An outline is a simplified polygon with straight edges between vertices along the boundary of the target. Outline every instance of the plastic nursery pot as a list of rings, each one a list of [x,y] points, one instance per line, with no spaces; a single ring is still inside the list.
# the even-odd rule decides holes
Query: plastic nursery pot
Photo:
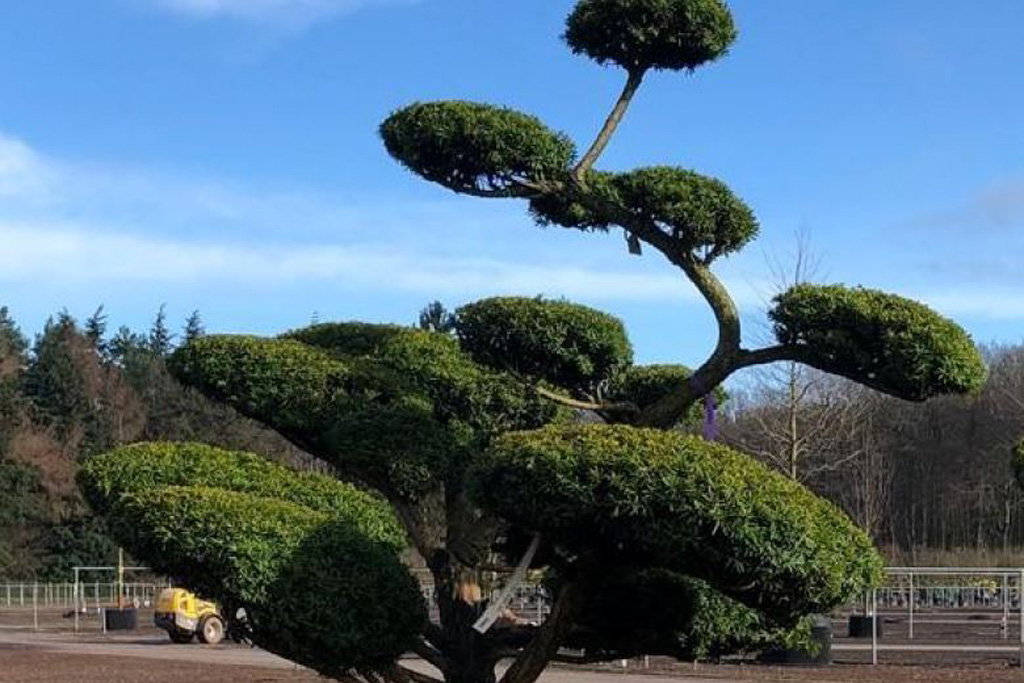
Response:
[[[882,638],[883,628],[883,621],[876,617],[861,615],[851,615],[849,618],[849,637],[857,639],[868,639],[872,638],[872,625],[873,621],[877,621],[876,634],[878,638]]]
[[[114,609],[104,610],[105,629],[108,631],[115,631],[136,630],[138,626],[137,610],[133,608],[120,610]]]

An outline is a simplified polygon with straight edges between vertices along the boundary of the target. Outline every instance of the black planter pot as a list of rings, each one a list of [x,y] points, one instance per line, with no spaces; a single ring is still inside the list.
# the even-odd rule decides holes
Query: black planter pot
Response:
[[[113,631],[136,630],[138,626],[137,610],[132,608],[120,610],[112,609],[104,610],[105,627],[107,631]]]
[[[849,619],[849,637],[856,639],[868,639],[872,638],[872,623],[877,621],[876,630],[877,637],[881,639],[883,632],[883,621],[875,617],[860,615],[851,615]]]

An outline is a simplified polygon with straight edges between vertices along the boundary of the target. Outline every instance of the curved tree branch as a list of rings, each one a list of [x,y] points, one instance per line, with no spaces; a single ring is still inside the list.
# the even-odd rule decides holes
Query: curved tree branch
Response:
[[[604,151],[629,107],[631,101],[642,83],[645,73],[645,69],[634,69],[629,72],[627,80],[623,90],[595,140],[573,170],[572,175],[576,182],[583,185],[585,176]]]
[[[569,397],[539,386],[533,387],[538,395],[560,405],[580,410],[585,410],[603,413],[626,414],[638,414],[640,409],[632,402],[615,403],[599,403],[579,400]]]
[[[667,395],[642,412],[639,421],[642,425],[661,428],[670,428],[679,422],[693,403],[710,392],[736,370],[742,367],[741,326],[738,310],[733,299],[723,284],[705,264],[695,261],[691,256],[666,252],[657,242],[654,246],[665,253],[673,263],[679,266],[698,289],[713,310],[719,329],[719,338],[712,356],[689,377],[682,391]],[[646,236],[641,233],[640,238],[647,240]]]

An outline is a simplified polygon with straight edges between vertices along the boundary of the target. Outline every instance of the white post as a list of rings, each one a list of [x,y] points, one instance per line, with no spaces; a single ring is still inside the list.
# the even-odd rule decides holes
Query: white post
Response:
[[[1005,641],[1009,638],[1009,576],[1004,573],[1002,582],[1003,596],[1002,594],[1003,608],[1002,636]]]
[[[872,665],[878,665],[878,643],[877,622],[878,618],[877,601],[877,588],[872,588],[871,593],[871,601],[872,605],[871,614],[872,642]],[[1024,571],[1021,575],[1024,576]]]
[[[33,630],[37,633],[39,629],[38,624],[38,582],[36,579],[33,586]]]
[[[1024,669],[1024,570],[1021,570],[1018,580],[1018,599],[1020,614],[1020,666]]]
[[[72,589],[74,606],[73,610],[74,612],[74,632],[77,634],[79,630],[79,571],[77,567],[74,570],[74,584]]]
[[[909,639],[914,640],[914,622],[915,600],[914,574],[911,570],[909,574]]]

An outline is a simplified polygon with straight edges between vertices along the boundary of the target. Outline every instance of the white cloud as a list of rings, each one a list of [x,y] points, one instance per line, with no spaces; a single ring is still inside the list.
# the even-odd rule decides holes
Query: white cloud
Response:
[[[163,291],[172,285],[336,288],[370,294],[391,292],[462,299],[493,294],[541,294],[593,302],[662,303],[699,303],[699,296],[683,276],[652,253],[641,259],[626,259],[620,239],[555,230],[533,233],[519,207],[509,203],[476,202],[460,198],[430,202],[383,201],[373,197],[350,202],[314,192],[238,186],[211,179],[187,179],[143,169],[80,164],[50,157],[22,141],[0,135],[0,284],[49,283],[64,290],[116,283]],[[941,274],[930,282],[919,281],[909,288],[891,280],[871,284],[898,292],[910,291],[948,316],[995,320],[1024,320],[1024,301],[1017,296],[1016,278],[991,283],[963,278],[963,285],[953,289]],[[743,311],[760,319],[769,287],[750,273],[758,271],[757,258],[726,261],[721,274]]]
[[[108,232],[83,227],[0,223],[0,282],[24,282],[39,279],[75,286],[106,282],[146,283],[263,285],[317,283],[346,288],[419,293],[425,295],[474,295],[521,293],[588,299],[637,301],[694,299],[694,295],[681,279],[670,275],[634,273],[470,258],[428,256],[367,245],[299,245],[279,244],[247,245],[197,241],[176,241]]]
[[[0,198],[37,196],[44,191],[51,180],[51,174],[43,160],[27,145],[20,140],[0,135]]]
[[[411,0],[148,0],[163,8],[189,16],[205,19],[221,17],[288,25],[300,25],[354,11],[369,5],[391,3]]]
[[[955,233],[968,234],[975,238],[999,236],[1019,232],[1024,225],[1024,178],[1016,177],[993,184],[974,193],[958,206],[935,212],[916,218],[910,224],[921,229],[950,231]]]
[[[241,188],[210,180],[187,180],[140,169],[78,164],[52,158],[18,140],[0,136],[0,263],[0,283],[49,282],[78,287],[103,282],[154,283],[315,284],[368,291],[416,292],[425,296],[523,293],[597,300],[649,301],[694,299],[697,293],[670,268],[652,272],[648,264],[615,259],[625,267],[608,267],[600,263],[567,265],[547,248],[532,254],[517,241],[513,252],[492,238],[504,221],[527,224],[518,206],[505,213],[475,213],[474,204],[459,200],[419,203],[381,202],[370,199],[349,203],[307,192],[275,192],[260,188]],[[547,242],[568,236],[557,232],[543,236]]]

